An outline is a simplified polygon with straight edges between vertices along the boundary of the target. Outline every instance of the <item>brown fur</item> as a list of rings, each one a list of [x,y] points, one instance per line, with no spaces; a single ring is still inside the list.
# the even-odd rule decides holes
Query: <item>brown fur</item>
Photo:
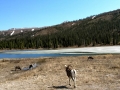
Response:
[[[21,67],[19,66],[15,66],[15,72],[18,68],[18,70],[21,70]]]
[[[92,59],[90,60],[94,59],[92,56],[88,56],[88,60],[89,60]]]

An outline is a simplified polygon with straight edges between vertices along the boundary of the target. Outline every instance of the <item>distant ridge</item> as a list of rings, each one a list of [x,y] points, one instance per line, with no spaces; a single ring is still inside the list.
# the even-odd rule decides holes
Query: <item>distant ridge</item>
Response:
[[[26,28],[14,28],[4,31],[0,31],[0,40],[1,46],[0,44],[0,49],[9,48],[7,49],[12,49],[16,48],[19,49],[38,48],[52,48],[71,47],[78,47],[95,46],[114,45],[120,45],[120,9],[118,9],[112,11],[90,16],[83,19],[76,20],[72,21],[63,22],[63,23],[51,26],[44,27],[40,27],[32,28],[34,27]]]

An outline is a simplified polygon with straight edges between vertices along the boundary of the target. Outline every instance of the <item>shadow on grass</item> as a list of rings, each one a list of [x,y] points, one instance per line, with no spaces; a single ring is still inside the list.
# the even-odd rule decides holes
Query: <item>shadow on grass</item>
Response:
[[[64,86],[53,86],[48,88],[60,89],[70,89],[68,87]]]
[[[12,70],[10,71],[14,71],[16,70]]]

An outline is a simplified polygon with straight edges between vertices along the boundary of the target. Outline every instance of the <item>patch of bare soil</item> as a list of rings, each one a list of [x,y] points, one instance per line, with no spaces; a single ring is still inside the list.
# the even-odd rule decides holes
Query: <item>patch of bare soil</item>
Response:
[[[66,57],[48,58],[43,58],[27,59],[11,60],[5,59],[0,61],[0,90],[74,90],[72,89],[77,90],[120,90],[120,55],[96,55],[98,56],[93,56],[94,59],[92,60],[87,60],[87,56],[70,57]],[[66,74],[64,65],[67,65],[70,64],[77,70],[77,78],[76,82],[77,86],[76,88],[73,87],[73,83],[71,80],[72,85],[70,87],[68,84],[68,78]],[[37,63],[38,66],[36,68],[28,70],[22,70],[26,67],[33,63]],[[19,66],[18,65],[22,68],[21,72],[20,70],[15,71],[14,68],[15,66]]]

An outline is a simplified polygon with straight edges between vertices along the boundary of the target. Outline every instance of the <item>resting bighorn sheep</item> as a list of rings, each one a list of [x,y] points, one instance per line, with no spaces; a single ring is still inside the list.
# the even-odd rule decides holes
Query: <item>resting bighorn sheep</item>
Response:
[[[21,70],[21,67],[19,66],[15,66],[15,72],[18,68],[18,70]]]
[[[69,84],[71,87],[70,80],[72,79],[74,83],[74,89],[76,86],[76,70],[74,69],[73,68],[71,65],[67,65],[69,66],[65,65],[66,69],[66,72],[69,79]]]
[[[91,56],[88,56],[88,60],[91,59],[95,59]]]
[[[31,64],[30,66],[29,64],[29,69],[32,69],[33,68],[33,64]]]

